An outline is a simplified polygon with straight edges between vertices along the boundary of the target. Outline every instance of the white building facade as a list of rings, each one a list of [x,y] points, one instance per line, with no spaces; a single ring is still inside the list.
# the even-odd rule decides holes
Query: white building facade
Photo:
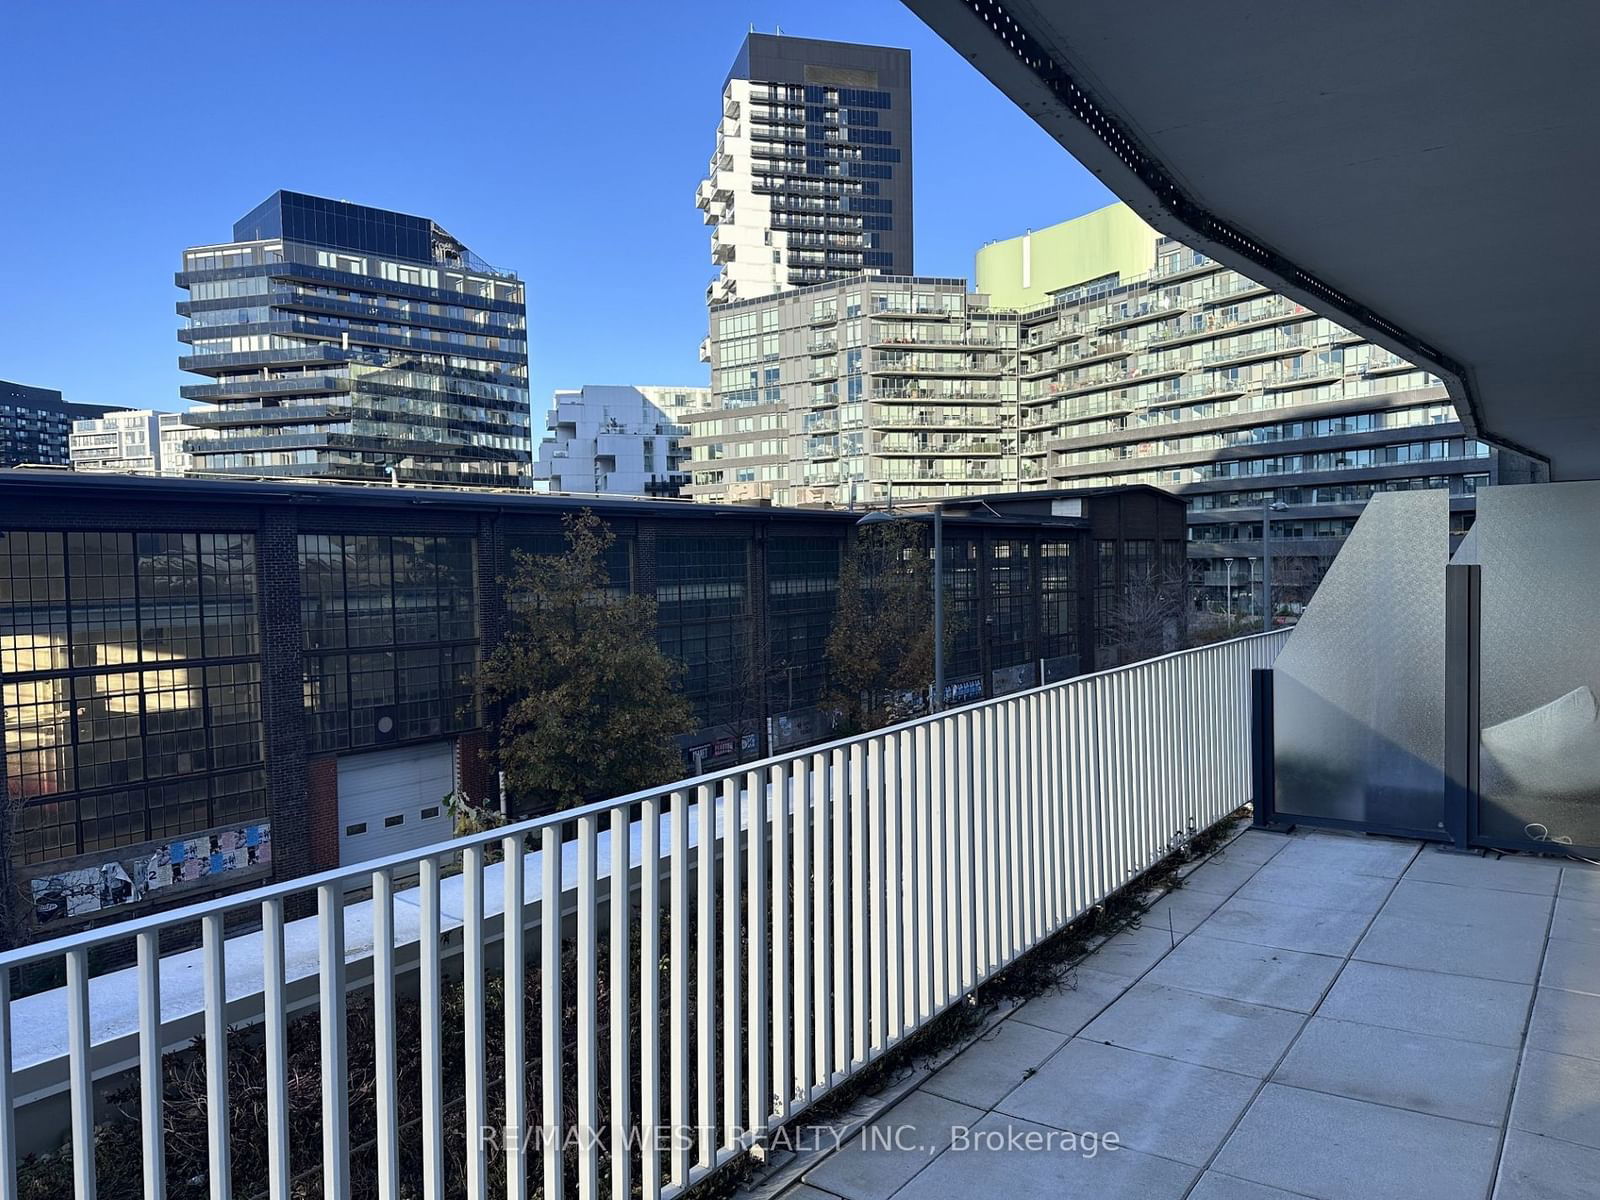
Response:
[[[159,413],[152,410],[121,410],[109,412],[99,418],[74,421],[69,438],[70,459],[74,470],[150,474],[181,475],[188,473],[191,458],[184,448],[185,439],[198,436],[198,432],[183,423],[183,414]]]
[[[619,386],[591,385],[576,389],[555,391],[547,418],[547,435],[538,448],[534,469],[535,485],[552,492],[615,494],[662,497],[677,496],[688,481],[687,451],[682,445],[687,417],[710,406],[709,387]]]

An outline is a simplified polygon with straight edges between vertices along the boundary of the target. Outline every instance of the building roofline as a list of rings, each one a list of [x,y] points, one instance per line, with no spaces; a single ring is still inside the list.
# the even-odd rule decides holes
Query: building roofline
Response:
[[[857,520],[869,509],[701,503],[683,499],[533,492],[528,490],[434,486],[398,486],[339,481],[245,480],[76,472],[66,468],[0,468],[0,503],[26,497],[50,501],[64,499],[76,490],[85,499],[108,503],[119,501],[180,501],[247,506],[279,503],[373,508],[411,506],[470,511],[512,510],[534,515],[591,509],[615,516],[638,514],[741,519],[818,520]],[[949,498],[948,505],[963,507],[1148,492],[1180,504],[1184,501],[1149,484],[1124,486],[1044,490]],[[921,499],[904,504],[909,510],[930,503]]]

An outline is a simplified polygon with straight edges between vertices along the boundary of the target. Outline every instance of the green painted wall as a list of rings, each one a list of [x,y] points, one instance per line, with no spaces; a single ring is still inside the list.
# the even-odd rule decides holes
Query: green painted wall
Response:
[[[1126,278],[1146,274],[1154,268],[1154,249],[1158,235],[1124,204],[1116,203],[1083,216],[1017,237],[983,246],[976,254],[975,289],[989,296],[991,305],[1024,309],[1048,301],[1052,292],[1115,272]],[[1025,243],[1031,261],[1028,284],[1025,288],[1023,262]]]

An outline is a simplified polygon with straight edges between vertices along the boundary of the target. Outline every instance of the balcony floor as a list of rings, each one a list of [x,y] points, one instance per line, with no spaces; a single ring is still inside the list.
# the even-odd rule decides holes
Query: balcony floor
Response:
[[[1570,860],[1455,856],[1418,843],[1310,832],[1286,836],[1247,830],[1190,873],[1184,887],[1152,908],[1141,928],[1114,936],[1081,963],[1063,988],[1023,1004],[783,1194],[796,1200],[993,1196],[1000,1200],[1071,1197],[1087,1200],[1274,1200],[1298,1196],[1340,1200],[1573,1199],[1600,1195],[1600,869]],[[1123,1148],[1090,1154],[1049,1131],[1116,1134]]]

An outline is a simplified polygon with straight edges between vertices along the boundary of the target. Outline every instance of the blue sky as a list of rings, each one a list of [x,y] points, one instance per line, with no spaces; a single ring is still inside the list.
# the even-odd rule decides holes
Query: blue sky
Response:
[[[968,277],[979,245],[1099,208],[1113,197],[896,0],[796,0],[742,4],[624,1],[419,4],[408,1],[99,3],[18,3],[6,11],[7,70],[0,74],[0,162],[7,164],[0,205],[7,241],[0,297],[0,378],[62,389],[70,400],[179,409],[174,274],[182,247],[227,240],[233,222],[279,186],[432,216],[488,261],[518,271],[528,283],[532,402],[542,412],[553,388],[592,383],[704,384],[696,347],[705,330],[704,286],[711,277],[708,234],[692,196],[710,153],[720,85],[748,28],[908,47],[913,53],[917,271]]]

